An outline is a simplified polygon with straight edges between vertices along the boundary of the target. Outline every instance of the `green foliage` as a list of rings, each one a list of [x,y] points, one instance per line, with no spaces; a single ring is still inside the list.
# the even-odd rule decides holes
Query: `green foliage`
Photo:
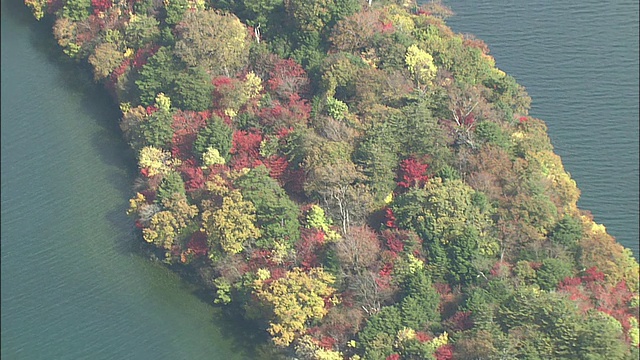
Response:
[[[172,139],[174,131],[172,127],[173,119],[172,112],[168,111],[158,110],[149,116],[146,120],[139,123],[138,131],[143,140],[144,143],[155,147],[168,149]]]
[[[145,45],[157,41],[160,36],[159,22],[153,17],[149,16],[142,14],[144,15],[137,15],[132,17],[125,29],[125,38],[129,47],[136,48],[141,48]]]
[[[112,43],[118,46],[122,45],[124,40],[123,33],[118,29],[107,29],[104,34],[103,40],[106,42]]]
[[[552,341],[554,359],[573,356],[580,353],[578,340],[584,328],[577,306],[568,299],[559,294],[545,292],[526,287],[522,287],[501,305],[498,315],[501,324],[507,329],[513,329],[514,327],[532,325],[538,328],[544,333],[549,335]]]
[[[246,12],[252,16],[249,17],[255,18],[257,23],[266,24],[267,15],[279,8],[283,8],[284,4],[283,0],[241,0],[242,5],[243,5]],[[261,22],[258,20],[262,20]]]
[[[269,176],[269,172],[264,166],[260,166],[251,170],[245,175],[238,179],[235,183],[241,190],[243,197],[254,204],[256,211],[256,221],[261,230],[262,235],[256,244],[260,247],[272,249],[279,243],[284,244],[290,249],[299,238],[299,222],[297,221],[299,210],[295,203],[289,199],[283,188],[279,186],[277,182]]]
[[[178,194],[185,195],[185,189],[183,180],[178,172],[174,171],[171,171],[164,175],[162,181],[159,186],[157,191],[157,195],[156,202],[163,203],[166,199],[170,199],[174,194]]]
[[[490,236],[489,231],[492,224],[489,211],[480,207],[474,203],[475,192],[461,180],[449,180],[444,182],[439,178],[433,178],[426,184],[424,189],[414,188],[398,197],[392,204],[392,209],[401,228],[410,229],[417,232],[424,241],[424,246],[429,256],[430,266],[437,274],[445,270],[447,277],[456,282],[466,282],[473,279],[474,269],[472,262],[474,258],[495,256],[498,250],[497,241]]]
[[[623,340],[623,332],[621,323],[611,316],[603,312],[592,310],[587,314],[584,331],[580,335],[578,342],[580,349],[580,358],[587,360],[623,359],[628,351]]]
[[[170,25],[174,25],[179,23],[181,21],[184,14],[190,7],[190,4],[188,0],[171,0],[166,2],[165,10],[166,12],[165,22]]]
[[[489,121],[481,121],[475,128],[475,133],[479,141],[491,144],[494,144],[504,149],[509,149],[511,142],[508,136],[504,134],[501,128],[497,123]]]
[[[419,99],[402,108],[403,116],[397,119],[396,128],[396,138],[400,145],[399,148],[401,157],[406,158],[412,155],[422,156],[427,155],[431,156],[434,160],[431,166],[437,169],[441,167],[439,163],[448,160],[450,150],[446,147],[445,137],[437,123],[437,119],[433,117],[428,104],[424,99]]]
[[[212,104],[214,86],[212,85],[210,75],[206,73],[204,69],[200,67],[191,67],[188,71],[180,73],[173,82],[173,99],[177,107],[185,110],[202,111],[211,108]]]
[[[376,314],[369,318],[364,328],[359,333],[359,344],[367,359],[384,359],[394,352],[394,346],[399,345],[397,339],[402,332],[417,330],[425,330],[432,324],[436,324],[439,320],[439,295],[433,287],[430,279],[425,271],[419,270],[408,276],[402,281],[403,299],[398,305],[384,307]],[[411,342],[400,345],[409,353],[417,353],[424,357],[433,352],[433,348],[424,348],[416,343]],[[409,333],[408,341],[412,338]]]
[[[554,354],[553,339],[547,334],[541,330],[538,326],[532,325],[522,325],[509,330],[508,339],[508,343],[515,351],[515,355],[520,358],[531,359],[537,359],[541,360],[554,358]]]
[[[582,223],[580,220],[567,215],[565,215],[556,225],[551,233],[550,232],[549,239],[554,243],[560,244],[562,245],[571,247],[576,245],[578,241],[582,238],[583,234],[583,230]]]
[[[154,1],[155,0],[139,0],[141,1],[136,1],[133,5],[133,7],[135,14],[144,14],[149,15],[154,14],[157,8],[158,7]]]
[[[279,52],[275,50],[278,46],[277,43],[283,45],[287,40],[288,35],[287,22],[281,20],[287,17],[283,0],[239,0],[239,13],[243,19],[247,18],[247,24],[253,27],[260,26],[259,30],[262,36],[269,41],[269,45],[275,54],[283,55],[289,51]]]
[[[220,75],[232,76],[239,70],[245,66],[248,60],[250,42],[246,28],[235,15],[224,15],[212,10],[198,10],[185,12],[182,22],[176,26],[179,35],[175,47],[176,54],[186,63],[191,66],[201,66],[213,76]]]
[[[91,12],[91,0],[67,0],[63,7],[61,12],[62,16],[76,22],[84,20],[88,18]]]
[[[212,116],[212,118],[208,120],[207,126],[198,132],[197,137],[194,143],[194,152],[198,158],[202,158],[202,155],[211,147],[219,151],[219,155],[223,157],[225,160],[229,160],[229,152],[232,146],[232,140],[233,130],[220,118],[216,116]]]
[[[449,165],[445,165],[437,172],[436,176],[444,180],[442,181],[451,180],[460,180],[461,178],[460,173],[454,168]]]
[[[343,102],[332,97],[327,97],[327,113],[332,117],[337,120],[343,120],[348,112],[348,106]]]
[[[456,283],[468,284],[472,283],[479,275],[473,262],[478,256],[478,245],[481,241],[477,228],[469,226],[465,226],[461,234],[454,238],[446,249],[449,266],[448,273],[446,277],[449,283]]]
[[[174,46],[175,42],[175,37],[170,28],[168,27],[162,27],[160,31],[160,38],[158,42],[158,45],[163,46],[170,46],[168,47]]]
[[[217,278],[213,281],[216,287],[216,294],[217,296],[213,303],[218,303],[227,304],[231,302],[231,298],[230,293],[231,289],[231,285],[228,281],[223,278]]]
[[[332,22],[334,23],[361,10],[362,6],[362,1],[356,0],[345,0],[341,1],[335,1],[331,8],[332,18]]]
[[[369,318],[365,326],[358,334],[359,339],[358,343],[363,351],[366,359],[384,359],[393,353],[393,341],[397,333],[403,328],[401,311],[395,306],[385,306],[377,313]]]
[[[316,79],[319,75],[319,70],[327,54],[323,50],[324,47],[319,34],[315,33],[303,33],[297,34],[297,41],[300,45],[296,49],[291,52],[290,56],[298,63],[304,66],[308,73],[311,79]]]
[[[438,323],[440,319],[439,307],[440,301],[440,296],[432,285],[431,280],[425,271],[420,270],[411,274],[403,281],[402,286],[405,297],[399,304],[402,316],[402,324],[407,327],[418,330],[426,328],[429,325]]]
[[[142,68],[139,73],[139,78],[135,81],[140,93],[140,102],[145,106],[151,105],[158,93],[172,88],[174,80],[184,67],[179,60],[175,58],[170,48],[166,47],[161,47],[153,56],[149,58],[147,63]]]
[[[574,275],[573,267],[571,263],[558,259],[549,258],[542,261],[542,267],[536,272],[536,281],[542,290],[554,290],[559,282],[563,280],[567,277],[570,277]]]
[[[396,186],[395,180],[396,174],[396,167],[399,162],[399,158],[393,144],[394,137],[390,126],[380,125],[369,130],[358,145],[353,157],[355,163],[361,167],[363,172],[367,177],[366,182],[372,190],[376,201],[380,202],[390,194]]]
[[[320,33],[328,22],[331,20],[331,9],[334,5],[334,0],[312,0],[308,1],[302,0],[286,0],[285,5],[288,15],[292,18],[295,23],[297,28],[304,33]]]

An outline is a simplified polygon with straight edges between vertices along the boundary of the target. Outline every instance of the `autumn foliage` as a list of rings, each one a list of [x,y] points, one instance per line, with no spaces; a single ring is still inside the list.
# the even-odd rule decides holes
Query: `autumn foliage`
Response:
[[[527,114],[531,101],[523,87],[497,67],[484,41],[454,33],[444,22],[453,13],[437,0],[416,7],[406,2],[366,2],[351,0],[211,1],[24,0],[36,17],[54,16],[53,34],[65,55],[91,66],[95,80],[103,84],[121,108],[120,128],[135,153],[139,171],[129,209],[145,251],[193,273],[214,296],[216,307],[235,302],[228,310],[235,316],[245,316],[270,337],[274,349],[302,359],[408,359],[501,358],[631,358],[638,350],[638,264],[631,251],[621,246],[588,212],[578,208],[579,191],[551,145],[544,122]]]

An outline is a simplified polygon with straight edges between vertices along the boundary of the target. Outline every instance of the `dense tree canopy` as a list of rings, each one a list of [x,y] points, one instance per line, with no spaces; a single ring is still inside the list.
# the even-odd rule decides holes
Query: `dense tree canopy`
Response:
[[[213,76],[218,75],[233,75],[247,63],[249,51],[249,41],[247,32],[245,27],[236,16],[222,14],[213,10],[189,10],[184,15],[181,22],[177,25],[178,39],[175,46],[177,55],[190,66],[201,66]]]
[[[73,0],[60,1],[24,0],[37,18],[53,16],[53,33],[64,54],[91,67],[95,80],[104,84],[121,108],[120,128],[137,157],[139,172],[128,212],[135,220],[144,249],[202,280],[217,306],[229,305],[230,316],[245,316],[273,339],[273,352],[301,359],[619,359],[638,357],[639,264],[634,257],[576,204],[581,193],[555,153],[543,121],[528,115],[531,100],[515,79],[498,69],[485,44],[472,36],[456,34],[444,23],[451,11],[439,2],[332,0],[143,0],[139,1]]]

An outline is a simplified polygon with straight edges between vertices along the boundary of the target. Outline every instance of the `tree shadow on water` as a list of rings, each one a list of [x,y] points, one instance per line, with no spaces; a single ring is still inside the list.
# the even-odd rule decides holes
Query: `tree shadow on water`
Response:
[[[102,84],[94,82],[91,69],[88,64],[75,61],[65,55],[52,34],[53,19],[47,18],[37,21],[21,0],[2,0],[2,8],[4,20],[17,22],[16,29],[28,32],[28,40],[41,58],[49,62],[56,73],[56,82],[79,100],[80,117],[92,122],[100,128],[91,135],[90,143],[99,162],[105,166],[97,167],[105,170],[103,175],[112,188],[116,190],[122,206],[105,214],[106,219],[114,229],[116,251],[122,254],[137,253],[139,240],[132,222],[125,214],[132,191],[131,187],[137,171],[135,155],[124,139],[118,124],[121,116],[118,106]]]
[[[71,63],[72,61],[66,57],[52,35],[53,18],[44,18],[39,21],[35,19],[30,10],[22,0],[3,0],[2,5],[3,21],[12,22],[17,23],[11,28],[28,32],[28,40],[31,46],[41,53],[42,57],[50,61],[63,62]]]
[[[7,0],[2,2],[2,11],[18,24],[17,28],[22,28],[29,32],[28,40],[38,52],[40,56],[50,62],[57,73],[59,84],[79,98],[82,117],[94,122],[100,128],[91,135],[90,143],[100,163],[104,165],[104,176],[108,182],[117,191],[119,202],[123,205],[106,212],[105,217],[113,229],[115,250],[120,254],[143,256],[148,257],[150,253],[146,247],[132,221],[125,213],[128,206],[128,200],[133,194],[132,185],[137,173],[137,166],[135,153],[126,142],[118,125],[121,116],[118,106],[102,85],[93,81],[92,72],[88,65],[79,63],[69,59],[58,45],[52,34],[53,20],[45,19],[39,22],[34,19],[29,10],[20,0]],[[263,324],[242,318],[242,310],[235,303],[228,306],[220,306],[211,320],[221,330],[221,336],[230,344],[232,349],[249,359],[279,359],[283,357],[260,350],[270,341]],[[169,267],[178,273],[185,283],[191,285],[189,291],[206,303],[216,307],[213,303],[215,293],[201,283],[194,272],[184,268]]]
[[[244,311],[238,302],[233,302],[228,305],[211,305],[217,308],[216,314],[211,320],[219,329],[225,329],[221,333],[221,337],[230,343],[230,347],[243,355],[245,359],[280,360],[286,358],[283,353],[275,351],[270,344],[270,337],[266,331],[266,322],[246,319],[243,315]],[[217,297],[214,291],[204,286],[194,273],[186,269],[176,270],[174,266],[172,270],[176,271],[184,281],[190,284],[192,288],[191,293],[206,303],[213,304],[213,300]]]

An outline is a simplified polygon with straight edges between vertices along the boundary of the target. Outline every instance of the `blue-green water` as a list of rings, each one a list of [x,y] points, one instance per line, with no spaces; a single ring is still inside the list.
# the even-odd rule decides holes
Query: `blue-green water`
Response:
[[[90,75],[61,60],[47,26],[35,23],[19,0],[2,1],[2,50],[1,275],[1,355],[3,359],[237,359],[252,357],[244,351],[251,341],[228,329],[232,325],[172,272],[137,255],[132,225],[124,215],[135,168],[116,125],[117,114],[105,94],[90,82]],[[499,66],[526,86],[533,99],[533,115],[547,121],[555,148],[583,192],[581,207],[591,210],[620,242],[638,251],[638,3],[632,1],[607,3],[592,1],[553,2],[538,0],[509,2],[505,1],[448,1],[458,15],[448,21],[456,31],[475,33],[489,44]]]
[[[242,359],[251,358],[241,350],[248,347],[241,335],[227,331],[229,326],[210,304],[197,297],[189,286],[164,267],[139,256],[132,246],[135,240],[130,220],[125,215],[133,179],[132,155],[127,150],[117,126],[117,114],[105,94],[92,83],[88,72],[78,71],[76,65],[62,62],[48,27],[35,22],[23,6],[2,1],[1,154],[1,275],[1,359]]]
[[[445,0],[446,4],[457,14],[447,21],[454,31],[473,34],[487,43],[498,67],[514,77],[526,88],[532,99],[531,115],[546,121],[556,153],[562,157],[565,168],[576,181],[582,192],[578,207],[592,211],[596,221],[605,225],[609,233],[638,257],[639,225],[639,39],[639,2],[635,0],[596,1],[592,0],[517,0],[509,1],[487,0]]]

